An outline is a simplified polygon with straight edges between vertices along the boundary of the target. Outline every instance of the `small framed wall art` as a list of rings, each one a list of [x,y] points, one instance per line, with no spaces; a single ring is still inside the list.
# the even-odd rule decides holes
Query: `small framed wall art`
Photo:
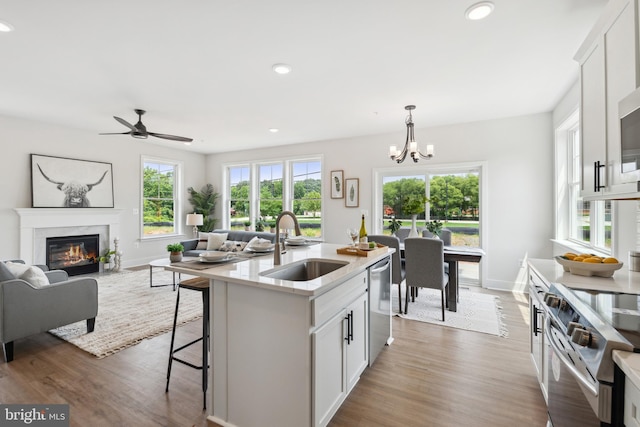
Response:
[[[32,208],[49,208],[53,207],[72,208],[114,208],[112,167],[111,163],[66,158],[34,154],[31,154]]]
[[[359,178],[346,178],[345,181],[345,207],[359,207]]]
[[[331,188],[331,199],[342,199],[344,196],[343,186],[344,186],[343,170],[335,170],[331,172],[330,182]]]

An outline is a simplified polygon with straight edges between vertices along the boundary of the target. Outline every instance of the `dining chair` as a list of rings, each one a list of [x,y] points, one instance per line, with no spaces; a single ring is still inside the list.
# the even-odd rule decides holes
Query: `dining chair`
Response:
[[[400,241],[398,237],[385,235],[369,235],[368,237],[369,241],[375,242],[395,249],[395,253],[393,253],[391,257],[392,265],[392,275],[391,280],[392,284],[397,284],[398,286],[399,313],[402,313],[402,294],[401,290],[402,284],[405,278],[405,270],[401,262]]]
[[[408,314],[408,309],[410,289],[419,287],[437,289],[441,290],[442,321],[445,321],[446,293],[449,280],[449,275],[444,272],[444,245],[442,240],[429,238],[408,238],[404,240],[405,250],[405,266],[406,276],[405,280],[407,289],[406,293],[405,314]]]
[[[443,241],[445,247],[446,246],[451,246],[451,240],[452,234],[451,230],[447,229],[441,229],[439,238]],[[422,231],[422,237],[430,238],[434,237],[433,233],[432,233],[426,229]]]
[[[395,234],[401,243],[407,238],[410,232],[410,228],[402,228],[401,226],[401,228],[397,230]]]

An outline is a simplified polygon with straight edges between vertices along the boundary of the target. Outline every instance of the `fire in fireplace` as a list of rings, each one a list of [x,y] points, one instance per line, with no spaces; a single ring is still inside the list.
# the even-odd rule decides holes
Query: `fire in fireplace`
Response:
[[[50,237],[46,239],[46,264],[51,269],[58,269],[65,270],[70,276],[91,273],[99,271],[99,235],[93,235],[70,236],[54,237]]]

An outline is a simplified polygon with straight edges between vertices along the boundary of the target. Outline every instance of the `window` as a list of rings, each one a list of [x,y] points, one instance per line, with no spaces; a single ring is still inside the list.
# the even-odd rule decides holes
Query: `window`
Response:
[[[322,193],[321,164],[319,161],[297,161],[299,162],[292,162],[293,202],[293,211],[298,218],[305,235],[316,237],[321,237]]]
[[[310,159],[295,159],[278,162],[253,163],[246,165],[230,165],[226,167],[227,183],[223,197],[228,201],[225,205],[227,212],[225,212],[226,222],[224,226],[230,229],[243,229],[249,227],[255,230],[264,227],[265,231],[274,224],[277,217],[283,210],[291,210],[297,215],[303,235],[318,237],[322,235],[322,159],[312,158]]]
[[[557,235],[560,239],[564,238],[584,246],[607,253],[611,252],[611,220],[612,206],[611,201],[586,201],[581,197],[582,177],[582,164],[578,113],[575,113],[564,123],[559,127],[556,138],[559,147],[566,146],[567,169],[566,174],[566,185],[568,196],[567,207],[564,214],[568,225],[568,230],[558,227]],[[559,177],[563,177],[563,156],[556,162]],[[564,206],[561,197],[562,191],[558,191],[558,206]],[[563,221],[560,217],[557,221],[562,225]],[[561,182],[560,188],[564,188]]]
[[[171,162],[143,158],[143,192],[142,209],[143,213],[142,220],[143,237],[156,237],[177,234],[175,213],[178,209],[178,198],[177,191],[179,179],[179,164]]]
[[[277,164],[263,165],[258,165],[259,175],[259,217],[266,221],[275,222],[276,217],[283,211],[283,166],[281,162]]]
[[[453,165],[447,166],[413,168],[410,172],[391,169],[376,173],[379,186],[376,197],[378,207],[374,213],[374,224],[382,224],[382,233],[390,234],[389,227],[392,217],[400,221],[403,228],[409,228],[412,224],[412,215],[417,213],[416,225],[419,232],[425,228],[426,221],[435,220],[443,222],[444,227],[452,231],[452,245],[459,246],[481,247],[480,220],[480,180],[482,167],[478,165]],[[480,272],[478,263],[463,262],[458,264],[461,283],[472,285],[480,285]],[[418,200],[424,194],[429,200],[428,211],[424,211],[424,207],[415,211],[408,210],[411,200]]]
[[[246,224],[250,225],[250,169],[248,166],[228,167],[228,180],[229,184],[228,193],[228,198],[229,202],[226,206],[228,216],[230,219],[231,229],[243,229]]]

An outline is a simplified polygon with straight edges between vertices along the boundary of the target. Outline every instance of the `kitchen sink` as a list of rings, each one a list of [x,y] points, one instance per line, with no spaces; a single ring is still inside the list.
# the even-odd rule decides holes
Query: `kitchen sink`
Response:
[[[306,259],[285,265],[260,273],[261,276],[284,280],[295,281],[309,281],[321,277],[349,264],[345,261],[318,259]]]

